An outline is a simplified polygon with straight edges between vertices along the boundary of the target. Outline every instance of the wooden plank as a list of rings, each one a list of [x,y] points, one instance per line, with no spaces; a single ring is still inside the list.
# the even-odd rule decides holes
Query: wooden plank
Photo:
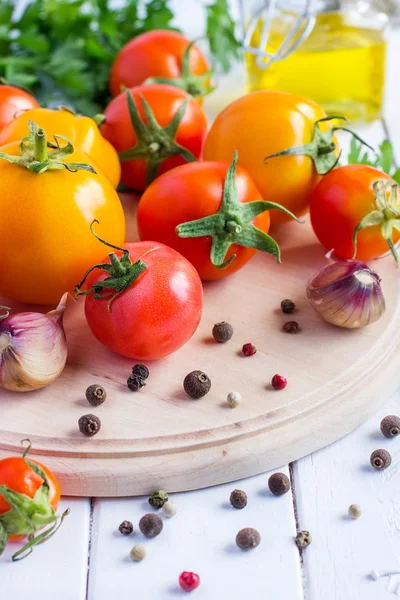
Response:
[[[235,485],[229,484],[195,492],[175,494],[170,498],[177,504],[178,514],[170,520],[160,514],[164,521],[164,528],[159,537],[147,541],[137,528],[139,519],[147,512],[153,512],[146,498],[99,500],[95,503],[89,582],[88,600],[107,600],[111,597],[126,600],[137,598],[148,600],[173,598],[184,594],[178,586],[178,575],[185,570],[197,572],[201,578],[201,584],[195,593],[196,600],[221,600],[245,598],[302,600],[303,596],[298,552],[293,540],[295,529],[292,500],[290,493],[279,498],[272,496],[267,487],[268,474],[251,478],[236,485],[248,493],[248,506],[242,510],[233,509],[229,503],[229,496]],[[243,527],[256,527],[262,536],[261,546],[250,552],[244,553],[235,546],[236,533]],[[129,555],[130,548],[139,543],[144,543],[148,554],[142,563],[133,563]],[[124,537],[118,531],[118,525],[125,519],[131,520],[137,531],[133,536]]]
[[[0,597],[5,600],[23,600],[27,599],[54,600],[86,600],[90,504],[89,500],[63,497],[59,509],[61,514],[66,508],[71,507],[71,512],[56,535],[44,544],[37,547],[31,555],[25,559],[15,563],[11,563],[11,556],[19,547],[18,543],[9,544],[0,560]]]

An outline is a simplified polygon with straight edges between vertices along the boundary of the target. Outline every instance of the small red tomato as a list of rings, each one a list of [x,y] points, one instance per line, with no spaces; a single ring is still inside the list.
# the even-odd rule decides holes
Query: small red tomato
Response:
[[[283,390],[287,385],[287,379],[283,376],[282,376],[278,374],[274,375],[271,381],[271,383],[272,387],[276,390]]]
[[[310,212],[312,226],[319,240],[327,250],[333,250],[336,256],[343,259],[356,258],[360,260],[368,260],[376,258],[387,252],[389,247],[396,256],[394,247],[400,238],[400,231],[393,225],[400,224],[400,194],[390,177],[386,174],[372,167],[365,165],[348,165],[334,169],[325,176],[315,189],[311,197]]]
[[[181,573],[179,577],[179,584],[182,589],[187,592],[192,591],[197,588],[200,584],[200,576],[195,573],[186,571]]]
[[[83,292],[79,291],[87,277],[77,287],[77,294],[86,294],[85,313],[90,329],[98,340],[111,350],[124,356],[141,360],[155,360],[166,356],[177,350],[189,340],[197,329],[201,317],[203,302],[203,295],[201,282],[195,269],[185,258],[172,249],[160,243],[148,241],[147,242],[127,243],[125,248],[111,253],[99,267],[99,271],[92,271],[87,279],[89,291]],[[107,270],[101,270],[104,264],[111,265]]]
[[[200,156],[207,127],[205,114],[193,98],[183,90],[168,85],[156,84],[132,88],[114,98],[105,110],[105,121],[101,127],[102,134],[118,151],[122,165],[121,182],[136,190],[143,190],[159,175],[184,163],[197,160]]]
[[[22,89],[8,85],[0,85],[0,130],[13,120],[16,115],[22,111],[28,110],[39,106],[34,97]]]
[[[142,240],[153,239],[160,241],[174,248],[188,259],[195,266],[202,280],[220,279],[235,272],[247,263],[254,255],[257,249],[273,254],[279,262],[280,254],[278,244],[267,234],[270,222],[268,210],[272,208],[284,209],[278,205],[268,202],[264,202],[252,179],[242,167],[236,169],[237,153],[235,153],[232,164],[217,162],[198,162],[189,164],[173,170],[154,181],[141,198],[137,214],[139,235]]]
[[[117,95],[125,88],[135,87],[144,83],[151,78],[161,79],[163,83],[176,86],[184,89],[200,101],[210,88],[209,66],[206,59],[198,47],[180,33],[166,30],[155,30],[141,34],[136,37],[123,47],[118,54],[112,66],[110,78],[110,89],[113,96]]]

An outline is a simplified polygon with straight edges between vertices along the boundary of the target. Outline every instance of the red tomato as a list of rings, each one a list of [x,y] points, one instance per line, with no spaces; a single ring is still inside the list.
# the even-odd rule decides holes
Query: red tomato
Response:
[[[39,105],[33,96],[32,96],[27,92],[19,88],[8,85],[0,85],[0,130],[13,120],[16,114],[22,111],[38,107]]]
[[[112,66],[110,78],[110,89],[113,96],[118,95],[123,89],[140,85],[150,78],[156,78],[171,79],[171,85],[185,85],[184,89],[200,100],[210,85],[210,80],[201,84],[201,76],[209,72],[209,65],[199,48],[194,44],[190,50],[189,59],[189,67],[190,75],[182,80],[182,59],[190,41],[180,33],[171,31],[155,30],[138,35],[120,50]]]
[[[167,173],[152,183],[140,199],[137,217],[140,239],[156,239],[174,248],[188,259],[196,268],[202,280],[220,279],[238,270],[252,258],[256,251],[253,247],[246,247],[233,242],[227,249],[223,258],[226,262],[232,255],[237,255],[226,268],[218,268],[212,264],[210,257],[212,242],[211,236],[184,238],[178,236],[175,230],[178,225],[217,214],[222,205],[224,187],[229,165],[221,162],[196,162],[181,167]],[[238,195],[238,205],[263,199],[251,178],[243,168],[237,166],[236,177],[236,184]],[[268,232],[270,221],[268,212],[264,212],[250,221],[264,233]],[[232,239],[232,233],[226,232],[227,238]]]
[[[311,197],[310,212],[312,226],[318,238],[328,251],[333,249],[336,256],[343,259],[350,259],[354,256],[353,234],[355,229],[364,218],[373,211],[379,210],[373,185],[378,181],[386,183],[393,182],[389,176],[372,167],[364,165],[347,165],[333,170],[326,175],[315,189]],[[357,251],[355,258],[365,260],[376,258],[387,252],[388,244],[382,233],[381,225],[374,225],[358,231],[357,240]],[[393,228],[390,238],[395,245],[400,238],[400,232]],[[394,207],[399,214],[400,208],[400,194],[398,191]],[[384,220],[393,219],[394,215],[389,210],[388,214],[383,211]]]
[[[202,110],[193,98],[182,90],[166,85],[157,84],[132,88],[131,92],[137,109],[142,120],[148,125],[140,95],[144,98],[148,103],[160,128],[164,128],[170,124],[179,109],[186,100],[187,106],[176,133],[173,137],[169,136],[165,129],[149,135],[143,133],[141,141],[141,157],[130,160],[122,161],[122,174],[121,179],[123,183],[136,190],[144,190],[148,179],[148,165],[157,163],[159,166],[152,175],[161,174],[188,161],[175,151],[177,144],[192,155],[191,160],[198,159],[201,154],[203,142],[207,128],[206,118]],[[127,93],[124,92],[112,100],[105,111],[106,122],[101,126],[102,135],[107,138],[119,153],[127,151],[137,147],[138,137],[135,133],[129,114]],[[171,152],[167,151],[167,145],[175,147]]]
[[[99,341],[111,350],[124,356],[141,360],[155,360],[166,356],[177,350],[189,340],[197,329],[201,317],[203,302],[203,295],[201,282],[195,269],[186,259],[171,248],[157,242],[149,241],[125,244],[133,264],[141,258],[147,267],[123,293],[114,299],[109,308],[110,296],[96,300],[92,291],[86,298],[85,313],[90,329]],[[108,272],[94,271],[88,276],[87,283],[89,288],[108,277]],[[115,254],[120,258],[123,252],[119,251]],[[102,262],[110,263],[109,258]]]

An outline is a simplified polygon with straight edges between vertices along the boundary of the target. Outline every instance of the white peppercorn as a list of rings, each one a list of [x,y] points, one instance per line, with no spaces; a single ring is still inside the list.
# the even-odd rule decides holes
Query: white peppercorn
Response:
[[[231,408],[236,408],[241,402],[242,398],[239,392],[230,392],[227,397],[227,402]]]
[[[163,512],[166,517],[170,518],[176,515],[177,509],[176,504],[170,501],[168,501],[163,505],[162,510]]]
[[[131,557],[133,561],[137,561],[138,562],[144,559],[146,555],[146,551],[145,547],[141,544],[137,544],[131,549],[130,554]]]

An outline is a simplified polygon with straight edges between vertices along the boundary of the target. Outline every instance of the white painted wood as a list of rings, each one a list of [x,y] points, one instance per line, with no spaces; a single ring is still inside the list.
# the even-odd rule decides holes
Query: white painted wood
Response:
[[[90,504],[89,500],[64,497],[60,503],[59,510],[60,514],[70,506],[71,512],[55,536],[42,545],[37,547],[28,558],[12,564],[11,555],[20,547],[19,543],[10,543],[0,559],[0,598],[6,600],[86,600],[86,590],[89,534],[89,522]]]
[[[197,572],[202,580],[200,586],[192,596],[198,600],[238,600],[245,598],[284,600],[303,600],[298,551],[293,540],[295,527],[291,494],[276,498],[267,489],[268,473],[236,484],[229,484],[190,493],[172,494],[171,499],[177,504],[178,514],[170,520],[159,513],[164,521],[164,529],[157,538],[147,540],[136,527],[142,515],[153,510],[145,498],[102,500],[95,503],[93,527],[95,532],[92,544],[88,600],[106,600],[112,597],[121,600],[136,598],[143,600],[164,600],[185,596],[178,586],[178,575],[185,570]],[[242,527],[256,527],[263,538],[259,547],[249,552],[242,552],[235,545],[236,534]],[[248,493],[248,506],[242,510],[233,509],[229,503],[229,494],[236,486]],[[129,555],[130,550],[136,543],[143,543],[148,553],[142,563],[133,563]],[[124,537],[118,531],[118,525],[125,519],[131,520],[137,530],[133,536]]]

